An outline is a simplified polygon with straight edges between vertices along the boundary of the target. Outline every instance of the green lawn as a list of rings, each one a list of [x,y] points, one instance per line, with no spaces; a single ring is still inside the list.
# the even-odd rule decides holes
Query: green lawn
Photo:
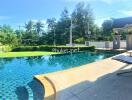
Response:
[[[19,57],[32,56],[37,56],[46,55],[59,54],[55,52],[47,52],[35,51],[36,52],[32,51],[30,52],[12,52],[0,53],[0,58],[7,57]]]

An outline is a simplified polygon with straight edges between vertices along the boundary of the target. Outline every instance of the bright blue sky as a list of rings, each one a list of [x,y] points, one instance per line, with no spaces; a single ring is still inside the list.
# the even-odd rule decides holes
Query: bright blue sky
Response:
[[[41,20],[45,21],[48,18],[54,17],[59,18],[62,10],[64,9],[64,7],[68,8],[69,12],[70,10],[71,12],[77,3],[78,2],[83,1],[90,4],[94,12],[95,19],[96,24],[97,24],[100,26],[103,21],[112,17],[112,18],[116,18],[132,16],[132,6],[131,0],[1,0],[0,7],[0,24],[7,24],[11,25],[16,28],[19,26],[17,25],[24,25],[24,23],[31,19],[34,20]]]

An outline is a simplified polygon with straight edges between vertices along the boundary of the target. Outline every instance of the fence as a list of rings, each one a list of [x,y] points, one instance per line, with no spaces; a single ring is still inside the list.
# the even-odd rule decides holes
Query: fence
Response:
[[[85,44],[87,46],[95,46],[97,48],[113,48],[113,41],[86,41]],[[120,47],[121,49],[125,49],[126,47],[126,40],[121,40],[120,43]]]

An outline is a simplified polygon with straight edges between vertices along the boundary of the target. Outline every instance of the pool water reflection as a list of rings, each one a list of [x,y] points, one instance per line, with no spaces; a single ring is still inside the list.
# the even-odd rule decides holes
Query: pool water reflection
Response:
[[[44,91],[40,83],[34,79],[33,78],[34,75],[41,74],[49,73],[67,69],[86,64],[103,59],[114,55],[117,53],[107,52],[80,52],[82,53],[70,54],[55,55],[47,56],[41,56],[31,57],[13,58],[6,58],[0,59],[0,100],[28,100],[29,98],[32,100],[43,100],[44,95]]]

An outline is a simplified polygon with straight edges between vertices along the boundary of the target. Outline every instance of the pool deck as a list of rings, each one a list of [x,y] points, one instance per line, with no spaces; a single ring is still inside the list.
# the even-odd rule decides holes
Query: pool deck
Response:
[[[128,64],[114,60],[111,58],[107,58],[107,59],[84,65],[80,67],[73,68],[68,70],[62,71],[57,72],[48,74],[40,75],[36,75],[35,78],[39,80],[43,85],[45,88],[45,100],[132,100],[132,94],[131,96],[132,90],[132,76],[130,76],[130,75],[126,77],[122,76],[117,76],[116,73],[122,68]],[[132,66],[128,66],[128,68],[130,67]]]

